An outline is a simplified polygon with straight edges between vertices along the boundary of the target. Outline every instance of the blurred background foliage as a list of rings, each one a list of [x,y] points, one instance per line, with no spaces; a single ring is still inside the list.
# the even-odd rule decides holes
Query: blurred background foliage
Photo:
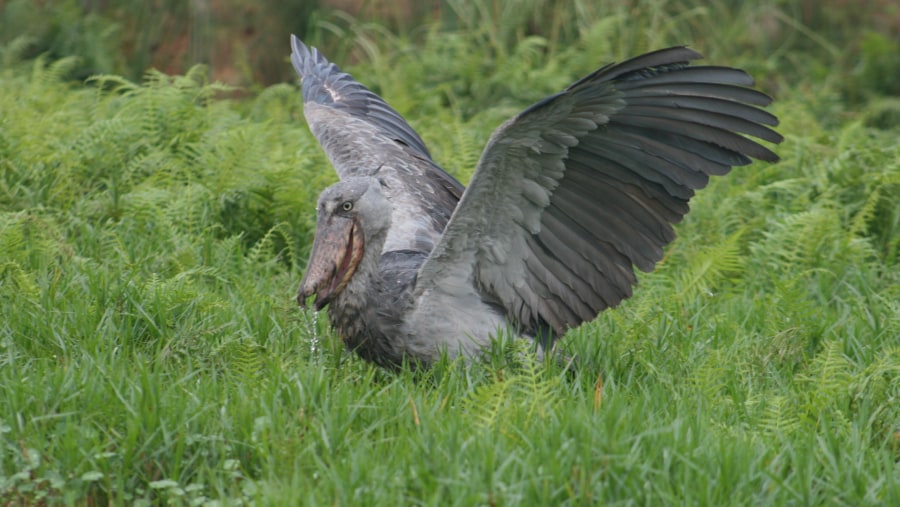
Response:
[[[535,65],[555,61],[566,63],[565,53],[590,47],[596,58],[625,57],[658,45],[690,44],[711,58],[745,54],[763,68],[749,68],[756,76],[797,76],[799,71],[814,79],[838,79],[843,99],[860,104],[874,95],[900,95],[900,41],[900,6],[893,0],[778,0],[747,2],[739,0],[463,0],[0,0],[0,46],[6,47],[4,61],[47,55],[50,60],[77,55],[80,63],[73,71],[74,78],[113,73],[137,80],[151,67],[169,74],[185,74],[195,63],[207,64],[210,79],[247,88],[294,80],[287,58],[290,32],[321,48],[334,61],[352,64],[416,52],[433,40],[433,32],[467,33],[465,41],[477,40],[481,66],[468,69],[479,83],[512,54],[528,50]],[[473,93],[488,102],[508,93],[508,81],[492,84],[494,90],[451,90],[456,93]],[[423,68],[423,79],[441,80],[446,72],[465,70],[446,59],[434,68]],[[446,57],[455,58],[472,47],[443,47]],[[653,27],[645,34],[628,27]]]
[[[295,74],[289,62],[288,34],[294,33],[349,70],[374,91],[382,95],[423,134],[437,160],[462,181],[467,181],[493,128],[520,111],[522,107],[560,89],[603,64],[665,46],[687,44],[699,50],[712,63],[747,69],[757,80],[760,89],[790,104],[792,115],[780,114],[787,130],[806,107],[821,133],[858,122],[891,139],[900,126],[900,4],[890,0],[504,0],[142,0],[0,0],[0,64],[13,75],[42,75],[146,98],[134,139],[154,138],[180,156],[180,163],[219,167],[226,162],[245,171],[232,171],[233,180],[210,191],[221,198],[222,234],[243,233],[243,243],[253,246],[283,220],[295,225],[291,237],[308,238],[312,223],[291,219],[326,181],[285,202],[283,209],[275,206],[286,170],[260,171],[262,160],[273,167],[297,165],[292,157],[258,144],[256,157],[248,157],[250,140],[273,135],[265,125],[274,122],[304,130]],[[206,127],[220,133],[236,114],[254,123],[260,132],[225,141],[243,147],[229,155],[207,144],[201,133]],[[143,147],[112,137],[95,137],[109,144],[96,152],[122,153],[123,160],[146,155]],[[896,226],[896,204],[886,197],[873,214],[888,239]],[[208,108],[235,111],[198,117],[192,106],[214,97],[240,99]],[[311,141],[308,136],[294,134],[277,144],[286,150]],[[896,240],[885,239],[883,250],[889,258],[896,253]],[[313,161],[322,156],[312,143],[305,155]],[[107,216],[119,217],[118,202],[113,198]],[[173,93],[182,99],[165,102],[157,92]],[[125,180],[109,187],[126,192],[131,187]],[[0,117],[0,128],[12,132],[14,124]],[[197,155],[208,147],[214,153],[211,160]],[[15,124],[28,131],[34,125],[24,120]],[[309,167],[320,179],[334,176]],[[298,246],[300,258],[306,253],[303,239]],[[58,128],[71,131],[73,119]],[[109,165],[111,174],[122,171],[114,164]],[[809,133],[818,131],[803,125],[799,130]],[[816,142],[830,144],[823,133]]]
[[[467,181],[493,128],[529,104],[560,89],[604,64],[665,46],[687,44],[699,50],[713,64],[726,64],[750,71],[763,91],[791,104],[791,116],[780,115],[787,125],[805,107],[817,127],[801,126],[805,133],[822,132],[816,142],[829,145],[825,132],[858,122],[891,139],[900,126],[900,4],[890,0],[429,0],[0,0],[0,65],[12,75],[67,81],[87,90],[99,87],[146,98],[141,122],[134,123],[134,144],[100,134],[92,141],[107,143],[98,151],[140,161],[147,153],[141,139],[159,140],[185,165],[200,163],[212,171],[226,163],[242,169],[229,172],[233,179],[209,190],[217,196],[223,236],[241,232],[244,245],[255,245],[281,222],[294,224],[288,236],[300,239],[297,253],[304,258],[312,223],[287,218],[311,214],[306,204],[333,175],[313,168],[322,156],[308,136],[291,132],[274,150],[252,142],[275,134],[266,125],[273,122],[304,130],[297,81],[289,60],[288,34],[295,33],[384,97],[422,133],[436,159],[463,182]],[[239,116],[251,121],[254,133],[223,141],[243,148],[226,154],[200,133],[209,128],[219,134]],[[323,181],[288,199],[282,197],[283,179],[299,164]],[[896,204],[886,194],[872,215],[887,239],[896,227]],[[34,129],[32,122],[0,117],[0,129]],[[230,112],[196,117],[195,103],[213,104],[209,109]],[[283,152],[309,143],[302,164]],[[121,213],[117,199],[101,214],[116,219]],[[891,258],[896,252],[896,240],[884,239],[882,250]],[[125,194],[132,186],[125,180],[107,186]],[[58,134],[73,130],[76,120],[66,120]],[[77,121],[97,122],[88,110]],[[208,148],[213,154],[210,160],[198,155]],[[115,164],[109,164],[111,175],[123,171]],[[226,104],[208,98],[235,98]],[[25,114],[7,106],[7,115]],[[221,181],[208,174],[198,181]],[[5,136],[0,130],[0,154]]]

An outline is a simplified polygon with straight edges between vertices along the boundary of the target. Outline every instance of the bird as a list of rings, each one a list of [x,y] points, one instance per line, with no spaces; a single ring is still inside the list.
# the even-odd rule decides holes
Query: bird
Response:
[[[536,102],[498,127],[487,142],[467,188],[434,162],[424,141],[398,112],[360,82],[292,34],[291,62],[300,79],[305,120],[340,178],[318,196],[315,237],[297,298],[301,307],[327,308],[330,322],[345,346],[363,359],[389,369],[430,367],[443,356],[471,361],[483,356],[501,332],[532,341],[536,353],[549,353],[567,332],[631,296],[637,281],[634,268],[651,272],[675,234],[673,227],[689,210],[689,199],[710,180],[755,160],[777,162],[779,156],[758,142],[781,143],[777,117],[763,109],[773,100],[755,87],[751,75],[731,67],[691,65],[703,56],[685,45],[661,49],[601,67],[561,91]]]

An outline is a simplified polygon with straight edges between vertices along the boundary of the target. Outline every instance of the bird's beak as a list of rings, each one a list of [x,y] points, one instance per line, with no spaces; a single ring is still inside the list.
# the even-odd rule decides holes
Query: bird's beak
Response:
[[[318,225],[307,269],[298,291],[298,302],[301,307],[306,307],[306,299],[316,293],[314,306],[317,311],[329,303],[347,284],[357,269],[363,254],[364,240],[362,232],[355,219],[332,217],[326,222]]]

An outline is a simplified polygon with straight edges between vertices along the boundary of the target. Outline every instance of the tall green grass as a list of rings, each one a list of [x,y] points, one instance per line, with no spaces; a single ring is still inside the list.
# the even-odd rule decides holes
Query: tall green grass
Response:
[[[572,44],[514,29],[495,47],[490,28],[473,22],[448,32],[434,28],[414,41],[362,22],[351,26],[354,74],[381,93],[412,121],[441,163],[466,181],[491,130],[510,115],[602,63],[654,46],[687,41],[711,54],[710,63],[750,67],[778,97],[772,110],[782,118],[781,163],[739,168],[699,193],[658,270],[642,276],[634,298],[568,335],[562,343],[575,362],[571,368],[534,362],[516,343],[500,342],[484,364],[441,363],[427,373],[386,373],[345,353],[322,316],[299,309],[292,300],[312,238],[315,196],[336,177],[303,122],[299,95],[294,85],[276,85],[240,102],[225,100],[232,90],[206,80],[202,67],[173,78],[151,71],[138,83],[110,74],[72,83],[75,60],[17,59],[16,47],[7,45],[0,80],[0,448],[0,502],[7,504],[322,504],[511,505],[515,504],[900,505],[900,203],[900,150],[893,98],[868,88],[866,103],[849,102],[842,84],[850,69],[833,68],[824,80],[806,72],[829,62],[810,58],[792,74],[738,40],[696,37],[682,22],[654,15],[650,5],[579,28]],[[803,62],[801,53],[771,56]]]

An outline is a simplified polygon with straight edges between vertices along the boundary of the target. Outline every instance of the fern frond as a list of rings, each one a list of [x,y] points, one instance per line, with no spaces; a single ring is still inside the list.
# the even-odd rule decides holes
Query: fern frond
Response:
[[[259,240],[250,251],[249,258],[255,262],[259,262],[266,258],[272,258],[279,256],[283,253],[287,256],[284,260],[288,265],[292,265],[298,260],[295,254],[292,240],[290,234],[290,224],[282,222],[277,224],[266,232],[262,239]],[[276,249],[275,235],[280,236],[282,242],[280,251]]]
[[[138,84],[121,76],[112,74],[97,74],[89,77],[86,81],[87,84],[95,85],[101,90],[107,90],[115,93],[128,94],[139,88]]]
[[[14,263],[20,267],[26,272],[38,272],[46,269],[48,265],[69,258],[71,254],[71,250],[57,224],[43,217],[36,216],[33,212],[22,212],[4,213],[0,212],[0,260]]]
[[[806,374],[799,376],[799,379],[815,385],[815,392],[822,394],[822,398],[830,398],[839,391],[846,390],[850,380],[850,364],[842,350],[842,344],[836,340],[829,340],[824,343],[822,349],[813,359]]]
[[[32,81],[42,86],[50,86],[62,82],[64,77],[77,67],[81,60],[79,57],[75,56],[64,57],[47,64],[46,55],[42,55],[35,60],[32,69]]]
[[[758,247],[758,251],[767,253],[763,256],[768,259],[769,267],[779,272],[789,268],[793,270],[800,268],[834,264],[833,260],[853,253],[845,248],[859,244],[851,239],[846,239],[847,233],[841,222],[840,215],[834,204],[826,199],[813,208],[787,216],[771,230],[764,232],[765,240]]]
[[[759,423],[764,433],[782,435],[790,435],[801,428],[801,422],[794,409],[794,403],[787,396],[775,396],[767,398]]]
[[[714,287],[724,278],[728,276],[738,276],[744,271],[744,259],[740,250],[744,229],[740,229],[734,233],[730,235],[722,242],[696,253],[689,258],[689,267],[679,278],[679,299],[687,298],[690,294],[699,293],[710,295],[714,293]]]
[[[253,104],[250,113],[251,118],[258,121],[278,121],[286,123],[292,122],[300,107],[298,100],[299,94],[295,86],[285,83],[268,86],[253,99]]]
[[[560,381],[559,377],[547,375],[545,371],[545,365],[538,360],[531,350],[526,350],[521,372],[523,395],[528,400],[524,407],[524,422],[527,427],[548,417],[554,410],[557,404],[556,399],[556,390]]]
[[[876,407],[869,419],[869,423],[877,435],[889,436],[900,430],[900,345],[885,348],[872,363],[859,374],[855,375],[850,387],[851,395],[856,406],[866,405]]]
[[[121,262],[125,268],[134,262],[120,235],[115,229],[106,229],[101,231],[97,240],[97,244],[95,247],[98,253],[98,257],[104,258],[105,262],[112,263]]]
[[[869,194],[862,206],[853,217],[851,221],[850,227],[848,232],[850,237],[859,237],[863,236],[867,228],[867,224],[874,218],[881,196],[881,187],[876,186]]]
[[[267,354],[265,348],[249,339],[237,339],[222,344],[218,349],[215,355],[219,358],[226,370],[236,375],[240,384],[255,385],[264,380],[263,372]]]
[[[155,187],[148,187],[128,194],[123,199],[123,208],[125,213],[140,226],[154,229],[160,237],[169,237],[174,230],[163,208],[173,199],[173,193],[167,189]]]
[[[719,403],[722,399],[722,393],[727,385],[725,380],[729,370],[733,368],[725,354],[720,350],[715,350],[711,350],[706,361],[692,372],[690,376],[690,380],[703,395],[705,399],[709,402]]]
[[[34,280],[34,276],[27,272],[15,261],[7,261],[0,264],[0,290],[5,292],[9,283],[8,288],[11,294],[16,294],[23,295],[28,299],[35,300],[40,294],[40,289]]]
[[[501,369],[491,376],[492,382],[477,386],[464,401],[463,409],[472,416],[478,425],[484,428],[504,430],[507,426],[526,430],[553,413],[558,403],[554,394],[560,379],[546,374],[544,363],[539,360],[531,349],[531,345],[523,340],[516,340],[510,343],[516,362],[514,367]]]
[[[518,380],[516,376],[476,387],[469,397],[464,400],[463,406],[475,419],[478,425],[487,428],[495,428],[502,417],[506,403],[510,403],[510,393]]]
[[[24,56],[27,52],[38,40],[36,37],[29,35],[20,35],[0,48],[0,52],[2,52],[2,62],[4,66],[9,67],[23,60]]]
[[[480,158],[483,147],[483,142],[476,136],[474,128],[469,125],[459,121],[455,121],[451,123],[453,127],[453,146],[454,150],[453,155],[454,159],[459,175],[464,181],[470,178]]]
[[[836,340],[830,340],[824,343],[823,349],[815,356],[806,373],[797,376],[798,383],[807,387],[804,391],[805,399],[799,407],[803,412],[810,423],[814,424],[819,420],[823,413],[827,413],[833,421],[842,421],[846,423],[846,418],[842,413],[847,407],[852,382],[851,367],[849,361],[842,351],[842,344]],[[845,424],[838,429],[848,429],[850,424]]]

